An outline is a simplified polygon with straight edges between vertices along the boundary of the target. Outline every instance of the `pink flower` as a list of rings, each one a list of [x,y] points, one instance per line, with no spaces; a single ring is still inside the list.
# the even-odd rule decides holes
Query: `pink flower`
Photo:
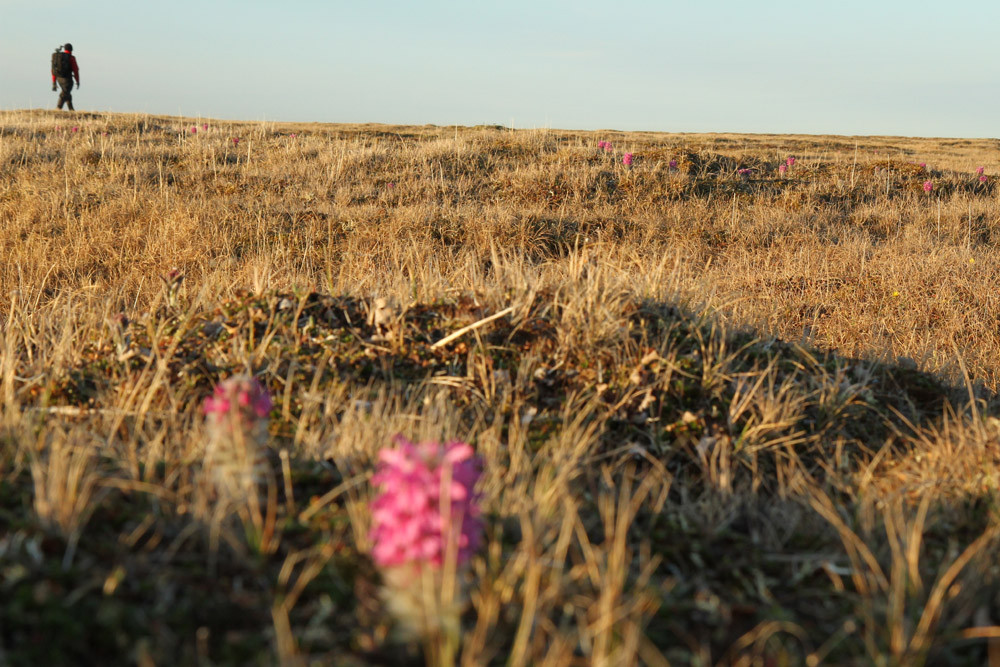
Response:
[[[778,169],[779,173],[783,175],[787,172],[788,168],[787,164],[781,164]]]
[[[202,408],[210,441],[213,445],[211,451],[216,463],[225,466],[224,460],[231,462],[232,454],[238,451],[250,451],[245,449],[248,445],[259,448],[265,447],[268,439],[268,417],[272,407],[272,401],[266,389],[255,379],[247,375],[235,375],[218,384],[211,395],[204,400]]]
[[[930,193],[933,189],[933,185],[932,181],[928,180],[926,181],[925,181],[923,185],[923,189],[926,193]]]
[[[786,161],[786,165],[789,167],[794,165],[796,161],[796,158],[792,157],[788,157]]]
[[[750,175],[752,170],[749,168],[740,168],[742,169],[738,169],[737,173],[742,177],[746,178]]]
[[[627,166],[631,166],[633,161],[633,154],[629,152],[624,154],[622,161],[623,165]]]
[[[603,147],[606,152],[609,152],[613,150],[613,146],[611,142],[604,142],[604,147]]]
[[[197,131],[197,127],[192,127],[191,126],[190,131],[192,134],[196,134],[198,130]]]
[[[981,175],[984,173],[985,167],[983,166],[979,166],[978,168],[977,166],[976,173],[980,175]]]
[[[598,148],[604,150],[608,144],[608,142],[602,140],[598,142]]]
[[[203,131],[207,131],[209,127],[208,123],[203,123],[202,126]]]
[[[233,137],[232,140],[233,144],[236,145],[239,143],[240,139],[236,137]]]
[[[926,168],[926,163],[922,162],[917,165],[922,168]]]
[[[80,129],[76,126],[75,125],[72,129],[72,132],[76,133]]]
[[[372,557],[380,567],[390,567],[409,564],[419,566],[426,563],[436,569],[444,563],[450,547],[456,549],[456,564],[461,565],[468,561],[481,543],[483,526],[480,518],[479,499],[473,489],[481,474],[480,463],[471,446],[464,442],[452,441],[442,445],[433,441],[414,443],[398,434],[394,439],[397,447],[380,450],[378,467],[371,483],[380,490],[371,503],[372,527],[370,535],[373,546]]]
[[[292,133],[288,136],[290,136],[290,138],[296,138],[297,134],[296,133]]]
[[[979,182],[985,184],[987,181],[988,180],[987,176],[983,175],[980,175],[979,178]]]
[[[235,375],[216,385],[212,396],[206,398],[203,404],[203,411],[209,423],[224,424],[234,420],[238,423],[247,423],[267,418],[273,406],[272,401],[267,391],[259,381],[247,375]]]
[[[669,168],[672,169],[676,169],[678,165],[678,163],[676,159],[671,159],[668,164]]]

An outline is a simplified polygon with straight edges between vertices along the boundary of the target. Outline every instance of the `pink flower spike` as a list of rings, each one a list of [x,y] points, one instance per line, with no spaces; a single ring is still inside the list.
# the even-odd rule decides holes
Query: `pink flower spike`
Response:
[[[223,425],[232,418],[239,423],[248,423],[267,418],[273,406],[271,399],[267,391],[259,381],[246,375],[236,375],[216,385],[212,396],[206,398],[203,404],[203,411],[210,420],[217,425]]]
[[[203,131],[207,131],[209,127],[208,123],[203,123],[202,126]]]
[[[296,138],[297,134],[296,133],[292,133],[288,136],[290,136],[290,138]]]
[[[917,165],[922,168],[926,168],[926,163],[922,162]]]
[[[796,158],[792,157],[788,157],[786,161],[787,166],[789,167],[794,165],[796,161]]]
[[[977,166],[976,173],[980,175],[984,174],[985,168],[984,166],[979,166],[978,168]]]
[[[72,132],[77,133],[79,129],[79,128],[75,126],[72,128]]]
[[[603,150],[607,146],[607,142],[602,140],[598,142],[598,148]]]
[[[787,164],[781,164],[778,169],[779,173],[783,175],[787,172],[788,168]]]
[[[240,139],[236,137],[233,137],[232,140],[233,144],[235,145],[239,143]]]
[[[627,166],[631,166],[633,161],[633,153],[625,153],[622,159],[623,165]]]
[[[933,182],[929,180],[924,182],[923,186],[923,190],[928,193],[932,192],[933,186]]]
[[[980,175],[979,178],[979,182],[984,184],[986,183],[988,179],[986,175]]]
[[[676,169],[678,165],[678,163],[676,159],[671,159],[668,165],[670,169]]]
[[[444,445],[433,441],[413,443],[400,434],[393,438],[395,446],[379,451],[379,464],[371,482],[378,490],[371,504],[372,527],[370,534],[373,558],[378,566],[389,568],[402,565],[440,567],[449,556],[450,549],[456,549],[457,565],[468,561],[481,542],[482,524],[480,517],[479,498],[473,489],[481,474],[480,463],[471,446],[464,442],[452,441]]]

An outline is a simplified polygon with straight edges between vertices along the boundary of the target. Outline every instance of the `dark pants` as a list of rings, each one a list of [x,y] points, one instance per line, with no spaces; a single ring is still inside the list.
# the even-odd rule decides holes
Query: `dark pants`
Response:
[[[71,92],[73,85],[73,80],[70,78],[57,77],[57,82],[60,86],[61,90],[57,106],[58,109],[62,109],[64,104],[68,104],[68,110],[74,110]]]

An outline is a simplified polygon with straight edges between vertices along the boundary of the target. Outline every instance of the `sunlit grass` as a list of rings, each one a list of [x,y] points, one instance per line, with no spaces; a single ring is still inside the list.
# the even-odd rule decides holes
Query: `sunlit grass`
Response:
[[[982,664],[1000,613],[994,567],[998,364],[997,203],[989,141],[713,135],[222,122],[143,116],[1,112],[0,122],[0,527],[0,656],[14,664],[274,664],[358,664],[461,660],[465,664]],[[378,454],[399,434],[415,442],[468,442],[483,465],[478,489],[485,539],[463,565],[413,578],[446,613],[412,635],[384,591],[409,584],[372,561],[372,480]],[[270,399],[245,426],[205,419],[226,382],[260,382]]]

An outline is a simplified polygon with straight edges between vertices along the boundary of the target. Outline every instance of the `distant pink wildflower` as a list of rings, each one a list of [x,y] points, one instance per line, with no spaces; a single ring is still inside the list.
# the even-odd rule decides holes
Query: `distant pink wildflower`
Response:
[[[926,163],[924,162],[922,162],[917,165],[922,168],[926,168]]]
[[[603,150],[608,144],[608,142],[602,140],[598,142],[598,148]]]
[[[292,133],[288,136],[291,138],[296,138],[297,134],[296,133]]]
[[[778,169],[779,173],[783,175],[787,172],[788,168],[787,164],[781,164]]]
[[[209,127],[208,123],[203,123],[202,126],[203,131],[207,131]]]
[[[204,468],[209,472],[219,494],[230,498],[241,497],[248,493],[254,493],[264,478],[264,471],[267,465],[263,455],[269,439],[268,420],[273,403],[265,387],[250,375],[234,375],[216,385],[212,395],[205,399],[202,407],[208,439],[205,450]]]
[[[604,142],[604,147],[603,147],[606,152],[609,152],[613,150],[613,146],[611,142]]]
[[[469,444],[455,440],[443,445],[433,441],[414,443],[398,434],[395,439],[396,447],[380,450],[378,468],[371,483],[380,490],[371,503],[372,525],[370,536],[373,544],[372,557],[380,567],[429,564],[434,570],[443,564],[450,548],[456,549],[456,566],[468,561],[481,542],[483,529],[478,502],[474,487],[481,474],[480,463]]]
[[[979,166],[978,168],[977,166],[976,173],[980,175],[984,174],[985,168],[984,166]]]
[[[197,127],[192,127],[191,126],[190,131],[192,134],[196,134],[198,130],[197,131]]]
[[[796,157],[788,157],[786,161],[786,166],[790,167],[794,165],[796,161]]]
[[[228,424],[233,418],[239,423],[263,419],[269,415],[273,405],[266,388],[256,379],[245,375],[238,375],[228,378],[216,386],[211,397],[206,398],[203,404],[203,411],[208,421],[215,424]]]
[[[236,137],[233,137],[232,140],[233,144],[235,145],[239,143],[240,139]]]
[[[738,169],[737,173],[742,177],[746,178],[750,175],[752,170],[749,168],[740,168],[742,169]]]
[[[979,182],[984,184],[986,183],[988,179],[986,175],[980,175],[979,178]]]
[[[78,132],[79,128],[76,126],[75,125],[72,129],[73,134],[74,133]]]
[[[671,159],[668,164],[669,168],[672,169],[676,169],[678,165],[678,163],[676,159]]]
[[[631,166],[633,161],[633,154],[629,152],[624,154],[622,161],[623,165],[627,166]]]
[[[928,180],[926,181],[925,181],[923,185],[923,189],[926,193],[930,193],[933,189],[933,185],[932,181]]]

